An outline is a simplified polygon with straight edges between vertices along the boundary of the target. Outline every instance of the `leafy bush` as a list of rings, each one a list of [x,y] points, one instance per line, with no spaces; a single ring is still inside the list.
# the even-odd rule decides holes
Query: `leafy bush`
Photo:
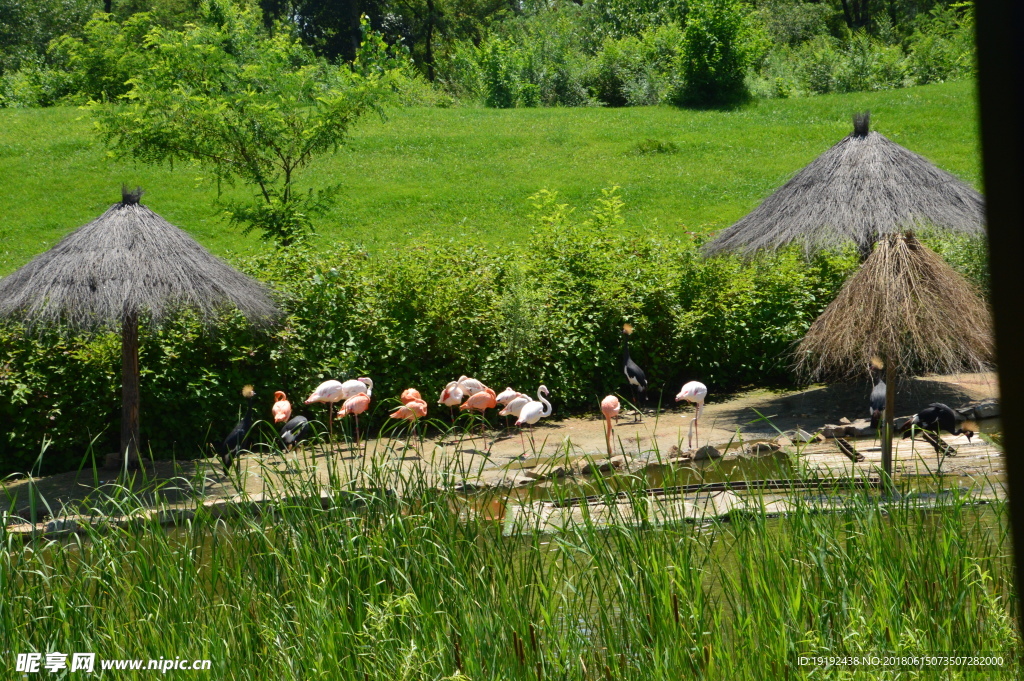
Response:
[[[679,102],[687,104],[714,104],[740,100],[746,95],[745,79],[747,68],[758,59],[758,44],[746,22],[742,3],[737,0],[692,0],[688,5],[683,35],[681,66],[682,89],[679,95]]]
[[[677,25],[670,24],[657,27],[644,32],[639,37],[629,36],[617,40],[606,38],[596,58],[590,85],[595,97],[603,103],[613,106],[655,105],[664,101],[667,95],[678,87],[677,69],[682,47],[682,32]]]
[[[463,372],[495,386],[532,390],[546,382],[558,414],[596,407],[601,396],[624,388],[620,369],[621,325],[628,320],[637,328],[630,349],[651,378],[651,398],[673,395],[684,380],[699,379],[716,388],[746,384],[790,384],[787,351],[834,294],[857,261],[848,255],[827,255],[807,264],[794,252],[745,263],[731,258],[705,259],[698,253],[700,239],[676,239],[622,227],[621,200],[610,189],[587,216],[579,217],[549,192],[534,196],[536,226],[528,243],[515,247],[486,248],[438,240],[373,254],[345,244],[321,252],[303,245],[273,251],[239,262],[240,267],[281,291],[288,317],[270,336],[248,330],[236,315],[225,315],[216,332],[205,332],[190,314],[160,330],[141,333],[142,432],[157,457],[192,457],[207,440],[224,436],[237,419],[242,384],[257,386],[260,414],[267,417],[273,389],[286,390],[297,410],[322,419],[322,410],[302,410],[301,401],[321,380],[370,375],[381,400],[413,385],[429,396]],[[113,335],[65,340],[31,335],[14,325],[0,330],[0,416],[6,426],[0,440],[0,470],[25,470],[36,460],[44,437],[51,441],[44,467],[50,471],[77,467],[92,437],[97,437],[97,454],[116,449],[120,396],[119,338]]]
[[[916,83],[923,84],[970,77],[974,72],[974,24],[973,3],[957,3],[952,6],[937,6],[921,21],[908,41],[909,67]]]

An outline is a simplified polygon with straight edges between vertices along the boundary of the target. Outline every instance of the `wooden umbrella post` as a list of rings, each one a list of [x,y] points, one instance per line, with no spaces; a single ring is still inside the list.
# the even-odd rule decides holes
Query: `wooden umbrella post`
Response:
[[[892,453],[892,446],[894,431],[894,391],[895,383],[894,370],[890,359],[885,357],[886,385],[886,397],[882,441],[882,466],[884,474],[884,483],[887,487],[891,485],[893,464]]]
[[[140,395],[138,325],[138,312],[126,312],[122,320],[122,406],[121,439],[120,449],[130,470],[139,466],[140,421]]]

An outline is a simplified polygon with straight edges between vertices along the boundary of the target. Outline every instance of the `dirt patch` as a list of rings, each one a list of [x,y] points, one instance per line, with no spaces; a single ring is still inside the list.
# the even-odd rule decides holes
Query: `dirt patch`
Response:
[[[352,478],[371,465],[406,472],[416,471],[439,483],[442,472],[461,474],[465,478],[483,475],[523,475],[535,465],[566,457],[607,457],[603,419],[597,416],[545,420],[521,435],[517,430],[494,429],[482,435],[426,439],[382,438],[366,440],[360,450],[348,444],[306,449],[300,453],[242,456],[238,475],[225,476],[217,459],[154,462],[131,478],[119,477],[116,471],[100,471],[96,479],[92,470],[54,475],[32,481],[37,501],[36,516],[41,519],[67,505],[96,503],[98,511],[105,511],[111,501],[98,501],[118,483],[133,491],[146,506],[194,504],[197,499],[234,498],[241,493],[258,494],[272,484],[279,489],[311,475],[326,483],[332,477]],[[800,391],[751,390],[719,400],[712,393],[699,424],[699,438],[694,437],[694,447],[710,444],[718,446],[740,439],[746,442],[777,437],[779,432],[800,428],[813,432],[825,424],[866,417],[871,386],[867,383],[814,386]],[[683,451],[689,449],[688,433],[694,412],[693,406],[673,407],[656,414],[649,410],[638,423],[626,411],[613,427],[615,453],[647,458],[654,452],[666,456],[673,447]],[[896,414],[910,415],[932,402],[943,402],[956,409],[999,394],[995,373],[915,378],[897,385]],[[26,518],[30,507],[30,481],[24,478],[6,480],[0,492],[0,508]]]

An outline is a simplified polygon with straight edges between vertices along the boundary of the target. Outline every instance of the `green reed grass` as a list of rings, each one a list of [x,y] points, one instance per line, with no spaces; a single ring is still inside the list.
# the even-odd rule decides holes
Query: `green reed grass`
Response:
[[[1007,514],[1002,501],[979,507],[957,489],[937,495],[934,509],[920,509],[910,491],[886,498],[871,490],[850,493],[842,512],[818,513],[811,493],[792,492],[809,501],[781,519],[750,511],[707,524],[646,521],[643,493],[628,493],[629,507],[640,523],[600,525],[588,516],[562,533],[547,534],[500,523],[506,492],[465,497],[439,488],[425,472],[400,472],[392,460],[404,454],[405,436],[398,423],[391,444],[362,445],[366,462],[344,459],[314,444],[290,455],[300,472],[266,484],[262,512],[219,519],[203,509],[177,529],[147,524],[55,540],[3,538],[0,571],[0,664],[12,667],[16,652],[96,652],[100,658],[211,658],[215,679],[670,679],[877,678],[879,669],[845,672],[796,666],[799,655],[990,653],[1003,656],[1004,668],[902,672],[901,678],[1018,678],[1022,645],[1015,626]],[[109,485],[79,507],[130,512],[154,498]],[[321,502],[321,484],[301,470],[319,456],[332,456],[327,502]],[[152,671],[117,672],[117,679],[152,678]],[[275,467],[281,451],[263,454],[262,465]],[[204,484],[199,477],[173,482],[183,488]],[[448,470],[441,477],[460,480],[469,470]],[[558,499],[574,493],[567,485],[551,492]]]

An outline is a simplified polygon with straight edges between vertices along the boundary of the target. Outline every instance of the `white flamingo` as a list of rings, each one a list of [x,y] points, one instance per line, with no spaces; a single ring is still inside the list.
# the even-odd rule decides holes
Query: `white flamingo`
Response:
[[[463,375],[457,381],[458,386],[464,393],[467,398],[485,390],[488,387],[480,381]]]
[[[532,426],[542,418],[550,416],[552,412],[551,404],[545,399],[544,395],[549,395],[549,391],[544,385],[540,385],[537,392],[538,400],[527,402],[521,409],[515,425],[520,426],[527,424],[531,426],[531,443],[533,443],[533,433]],[[525,453],[525,443],[524,445],[524,455]]]
[[[702,383],[695,381],[690,381],[684,385],[675,398],[676,402],[684,400],[695,403],[697,405],[695,414],[690,424],[688,437],[689,449],[693,449],[693,436],[696,432],[699,445],[698,420],[702,413],[707,392],[707,387]]]
[[[373,380],[367,377],[359,377],[361,378],[348,380],[341,384],[344,398],[346,400],[358,394],[364,393],[372,397]]]
[[[329,432],[330,436],[333,436],[332,424],[333,420],[333,407],[334,403],[347,399],[344,393],[343,383],[335,380],[328,380],[319,385],[305,402],[305,404],[309,404],[319,402],[327,403],[329,410],[328,418]]]
[[[450,381],[440,395],[438,403],[450,407],[450,412],[453,423],[454,421],[453,407],[460,405],[464,397],[464,391],[459,386],[457,381]]]

